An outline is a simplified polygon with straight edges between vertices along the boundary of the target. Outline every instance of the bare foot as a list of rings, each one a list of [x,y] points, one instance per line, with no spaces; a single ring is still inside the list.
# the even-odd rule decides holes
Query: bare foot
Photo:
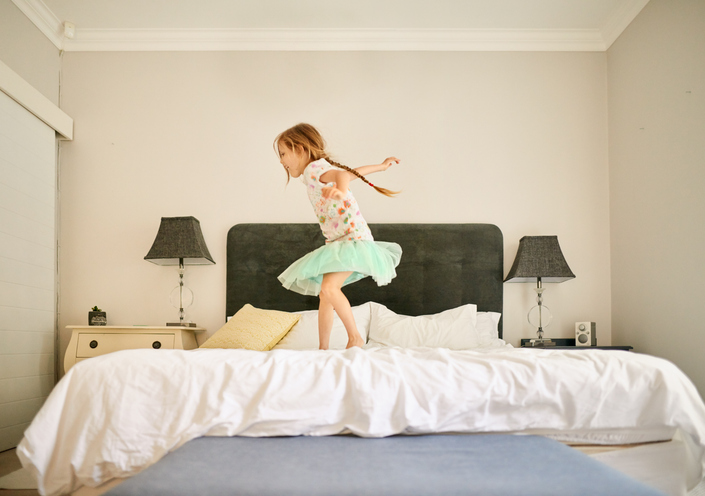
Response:
[[[362,347],[366,344],[365,343],[360,336],[358,338],[351,340],[349,339],[346,349],[348,349],[354,347]]]

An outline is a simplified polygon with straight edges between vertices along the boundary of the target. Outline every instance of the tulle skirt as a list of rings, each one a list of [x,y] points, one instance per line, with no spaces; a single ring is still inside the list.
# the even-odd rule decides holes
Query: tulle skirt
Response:
[[[309,253],[296,261],[285,270],[278,278],[285,288],[304,295],[319,295],[323,275],[327,273],[352,271],[353,273],[346,279],[344,286],[369,276],[380,286],[388,284],[396,275],[395,269],[401,260],[402,248],[396,243],[361,240],[353,241],[338,241],[327,244]]]

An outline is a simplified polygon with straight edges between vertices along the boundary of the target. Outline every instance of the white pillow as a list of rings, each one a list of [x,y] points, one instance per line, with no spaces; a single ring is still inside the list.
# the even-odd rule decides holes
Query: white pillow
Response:
[[[301,320],[271,349],[310,350],[319,349],[318,318],[318,310],[292,312],[301,315]],[[370,302],[352,308],[357,328],[363,340],[367,342],[370,319]],[[342,322],[336,314],[335,316],[328,349],[345,349],[348,342],[348,335]]]
[[[480,346],[491,344],[499,340],[498,333],[498,324],[502,314],[495,312],[477,312],[477,319],[475,329],[477,333]]]
[[[474,348],[482,345],[476,329],[477,319],[476,305],[468,304],[433,315],[413,316],[399,315],[379,304],[372,302],[369,338],[369,343],[375,345],[394,346],[407,348],[418,347],[426,347],[447,348],[457,350]]]

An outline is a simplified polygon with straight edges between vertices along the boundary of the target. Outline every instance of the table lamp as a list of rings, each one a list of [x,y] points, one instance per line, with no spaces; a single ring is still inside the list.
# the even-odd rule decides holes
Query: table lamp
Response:
[[[529,323],[537,329],[537,338],[530,340],[529,345],[538,347],[543,346],[556,346],[550,338],[543,338],[543,328],[548,326],[553,318],[549,309],[543,305],[543,282],[559,283],[575,277],[564,257],[559,244],[557,236],[525,236],[521,238],[515,260],[504,282],[536,282],[537,304],[529,312],[527,316]]]
[[[167,323],[167,326],[196,327],[195,323],[185,322],[185,310],[193,301],[193,294],[191,290],[184,286],[185,265],[206,265],[215,264],[205,243],[199,222],[195,217],[188,217],[162,217],[156,238],[150,250],[144,259],[155,264],[165,266],[179,266],[179,284],[172,292],[170,298],[173,306],[179,309],[179,323]]]

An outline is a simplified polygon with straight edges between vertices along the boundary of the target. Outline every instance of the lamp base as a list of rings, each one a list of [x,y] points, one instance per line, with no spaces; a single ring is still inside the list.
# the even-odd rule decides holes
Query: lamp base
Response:
[[[182,323],[176,322],[174,323],[166,323],[166,326],[181,327],[197,327],[197,324],[192,322],[186,322]]]
[[[557,344],[549,338],[535,338],[537,339],[532,339],[527,343],[522,346],[527,347],[553,347]]]

